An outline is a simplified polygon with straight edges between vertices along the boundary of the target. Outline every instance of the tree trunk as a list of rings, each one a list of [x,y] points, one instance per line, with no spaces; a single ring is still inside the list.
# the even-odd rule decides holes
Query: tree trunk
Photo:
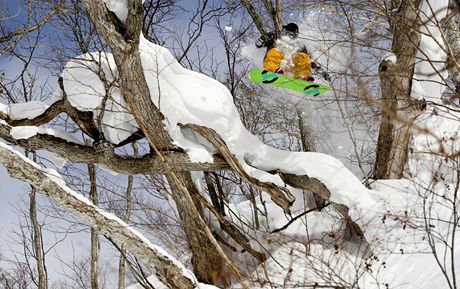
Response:
[[[417,106],[417,102],[411,99],[411,88],[414,69],[415,58],[420,41],[420,31],[419,33],[420,22],[419,13],[422,2],[421,0],[412,0],[399,2],[393,1],[393,16],[391,24],[394,31],[393,34],[392,51],[396,57],[396,64],[388,59],[383,61],[379,67],[379,73],[381,82],[382,100],[382,116],[377,146],[376,160],[374,168],[374,178],[379,179],[398,178],[402,177],[407,158],[408,148],[409,141],[412,135],[412,123],[420,112]]]
[[[45,263],[45,258],[43,248],[41,230],[40,226],[37,219],[36,196],[36,190],[33,186],[30,193],[30,217],[32,225],[33,233],[33,239],[34,251],[36,256],[38,277],[38,289],[48,289],[47,280],[47,275]]]
[[[273,0],[276,2],[272,4],[272,0],[263,0],[264,5],[271,18],[273,22],[275,31],[281,32],[282,28],[282,14],[281,16],[282,7],[281,0]]]
[[[38,289],[47,289],[48,287],[47,272],[45,262],[45,255],[43,247],[41,228],[38,222],[37,208],[36,203],[36,188],[32,186],[29,198],[30,202],[29,206],[29,210],[33,236],[32,240],[37,264],[38,280]],[[34,162],[36,161],[36,157],[35,153],[32,153]]]
[[[98,282],[98,270],[99,248],[98,232],[92,226],[91,231],[91,261],[91,289],[99,289]],[[94,205],[97,206],[99,205],[98,200],[95,164],[88,164],[88,172],[90,180],[90,198]]]
[[[120,249],[121,249],[121,254],[119,260],[118,277],[119,275],[118,284],[118,289],[126,289],[126,259],[125,254],[126,256],[126,251],[124,245]],[[123,219],[124,222],[128,223],[131,217],[133,201],[132,203],[132,194],[134,177],[131,175],[128,176],[128,181],[126,193],[126,211],[125,215]],[[136,143],[132,143],[134,153],[133,156],[138,158],[138,148]]]
[[[209,265],[212,259],[212,266],[220,266],[219,262],[225,263],[231,272],[243,283],[243,279],[239,272],[225,255],[201,217],[188,190],[195,190],[190,177],[190,172],[183,173],[172,163],[167,158],[163,158],[162,151],[173,148],[172,140],[164,128],[162,114],[153,104],[144,74],[139,52],[139,44],[143,21],[143,11],[142,0],[128,1],[128,16],[125,27],[121,29],[109,14],[103,2],[95,0],[85,0],[91,19],[104,35],[113,53],[120,79],[123,94],[131,112],[144,134],[152,150],[164,163],[167,168],[166,177],[169,183],[179,212],[183,222],[189,244],[193,254],[192,261],[199,280],[211,281]]]
[[[241,0],[241,1],[245,8],[247,10],[254,22],[254,23],[259,31],[262,35],[266,33],[264,21],[259,15],[255,9],[255,7],[251,4],[249,0]]]
[[[224,262],[219,253],[215,251],[214,246],[204,232],[207,230],[205,222],[203,222],[203,215],[201,205],[193,196],[197,192],[189,173],[178,173],[178,177],[180,177],[187,188],[188,193],[194,191],[187,196],[177,186],[175,181],[171,179],[171,175],[165,175],[171,188],[172,197],[176,204],[180,219],[182,223],[182,227],[185,233],[189,247],[192,253],[192,257],[191,261],[193,266],[194,272],[200,282],[214,283],[219,280],[213,280],[215,272],[221,272],[223,269],[222,265]],[[189,198],[193,198],[191,203]]]
[[[300,136],[302,147],[302,151],[307,152],[315,152],[316,148],[315,141],[313,136],[311,127],[306,123],[306,121],[303,116],[303,112],[300,106],[300,104],[296,104],[296,111],[298,119],[298,123],[300,132]]]
[[[449,93],[447,103],[459,106],[460,104],[460,65],[459,61],[460,53],[460,22],[459,5],[457,1],[451,0],[448,16],[446,17],[445,30],[446,38],[447,42],[446,44],[448,57],[447,62],[447,66],[449,73],[450,78],[454,84],[455,88],[452,94]]]

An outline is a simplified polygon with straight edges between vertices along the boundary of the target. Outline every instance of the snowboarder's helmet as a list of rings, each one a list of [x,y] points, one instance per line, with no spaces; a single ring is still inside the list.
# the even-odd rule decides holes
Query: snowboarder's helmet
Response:
[[[290,23],[288,24],[283,26],[283,32],[291,37],[296,38],[298,36],[299,32],[299,28],[297,24],[295,23]]]

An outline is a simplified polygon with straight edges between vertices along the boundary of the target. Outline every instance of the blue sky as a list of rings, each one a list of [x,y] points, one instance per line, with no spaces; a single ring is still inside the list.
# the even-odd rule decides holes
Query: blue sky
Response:
[[[27,184],[18,180],[11,178],[4,167],[0,166],[1,193],[0,210],[0,235],[4,234],[12,228],[12,221],[17,219],[12,207],[12,204],[19,201],[21,196],[23,196],[27,189]],[[5,246],[0,246],[0,252],[2,251],[1,249]],[[0,244],[5,240],[0,239]]]

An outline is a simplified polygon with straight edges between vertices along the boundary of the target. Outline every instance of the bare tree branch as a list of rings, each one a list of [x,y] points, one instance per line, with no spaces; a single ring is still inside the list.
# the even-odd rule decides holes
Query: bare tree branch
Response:
[[[241,0],[242,4],[243,4],[253,20],[257,28],[262,35],[266,33],[264,22],[260,16],[257,12],[253,5],[251,4],[249,0]]]
[[[282,23],[282,14],[281,16],[282,9],[281,0],[274,0],[276,1],[275,6],[272,2],[272,0],[263,0],[264,5],[269,13],[274,24],[275,31],[281,31]]]
[[[35,24],[31,26],[27,26],[23,28],[10,32],[7,34],[0,37],[0,43],[3,43],[11,40],[12,39],[17,36],[22,36],[34,31],[46,24],[52,17],[55,13],[59,11],[66,1],[62,0],[61,1],[61,2],[53,7],[52,9],[42,20]],[[0,55],[2,55],[3,51],[1,54]]]

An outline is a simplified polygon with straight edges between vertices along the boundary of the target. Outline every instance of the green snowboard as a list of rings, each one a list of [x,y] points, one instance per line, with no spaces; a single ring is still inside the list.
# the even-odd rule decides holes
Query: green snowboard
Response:
[[[288,89],[305,94],[312,96],[316,96],[321,94],[330,89],[330,87],[324,85],[311,83],[303,80],[280,74],[261,69],[254,69],[250,71],[250,78],[252,82],[257,83],[262,83],[283,88]]]

